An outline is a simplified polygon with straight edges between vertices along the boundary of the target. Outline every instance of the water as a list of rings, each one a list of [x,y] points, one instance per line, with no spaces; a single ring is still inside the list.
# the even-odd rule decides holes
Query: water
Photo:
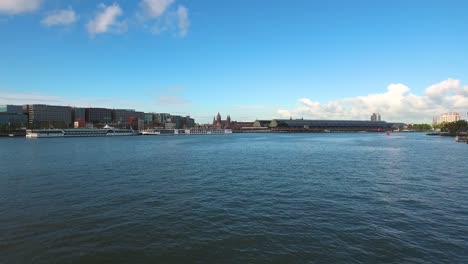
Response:
[[[33,139],[0,138],[0,263],[306,263],[362,262],[371,263],[468,263],[468,145],[453,142],[453,138],[431,137],[420,134],[404,134],[357,133],[353,134],[241,134],[218,136],[130,137],[108,138]]]

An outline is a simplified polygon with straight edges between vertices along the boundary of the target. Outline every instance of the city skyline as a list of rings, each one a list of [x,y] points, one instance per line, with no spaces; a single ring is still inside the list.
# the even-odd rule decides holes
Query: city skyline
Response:
[[[24,104],[37,103],[83,107],[129,108],[147,112],[168,112],[193,117],[201,123],[210,123],[214,113],[230,114],[235,120],[249,120],[279,118],[356,119],[367,120],[372,113],[380,113],[383,120],[430,123],[433,117],[445,112],[460,112],[464,120],[468,109],[468,58],[466,25],[468,21],[464,13],[468,6],[465,1],[393,1],[389,3],[376,3],[372,1],[359,1],[360,5],[339,1],[320,3],[301,1],[285,4],[275,2],[241,1],[222,3],[211,1],[196,2],[179,0],[105,1],[1,0],[0,5],[0,36],[5,40],[0,51],[0,104]]]

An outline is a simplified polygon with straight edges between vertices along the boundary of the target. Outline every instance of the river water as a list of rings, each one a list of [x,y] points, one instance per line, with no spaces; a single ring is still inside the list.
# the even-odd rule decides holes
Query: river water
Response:
[[[0,138],[0,263],[339,263],[468,263],[468,145],[454,142],[452,138],[426,136],[418,133],[397,133],[387,136],[382,133],[327,134],[239,134],[216,136],[190,136],[42,139]]]

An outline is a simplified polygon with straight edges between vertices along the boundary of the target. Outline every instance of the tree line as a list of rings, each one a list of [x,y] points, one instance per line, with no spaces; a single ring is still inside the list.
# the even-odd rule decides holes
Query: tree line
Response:
[[[465,120],[458,120],[460,121],[445,123],[443,123],[437,126],[442,132],[447,132],[447,133],[455,135],[462,132],[467,132],[468,130],[468,122]]]
[[[461,132],[467,132],[468,130],[468,122],[465,120],[458,120],[460,121],[452,122],[445,122],[441,124],[436,125],[424,124],[410,124],[407,126],[408,130],[423,131],[428,131],[434,129],[440,129],[441,132],[443,132],[455,135]]]

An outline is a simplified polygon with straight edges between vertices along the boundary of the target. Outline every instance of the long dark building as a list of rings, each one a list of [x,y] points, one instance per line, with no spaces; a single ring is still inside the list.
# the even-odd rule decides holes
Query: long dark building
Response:
[[[27,117],[28,116],[23,113],[23,106],[19,105],[0,105],[0,125],[7,125],[17,127],[23,127],[27,125]]]
[[[112,111],[111,109],[103,108],[87,108],[85,112],[86,114],[86,122],[92,123],[95,124],[110,124],[112,121]]]
[[[27,105],[28,119],[29,125],[35,128],[48,128],[52,127],[57,128],[67,128],[71,126],[72,120],[72,108],[67,106],[58,106],[38,104],[34,104],[32,105]]]
[[[72,109],[72,114],[73,118],[72,119],[73,121],[77,121],[80,120],[85,121],[86,117],[86,108],[85,108],[76,107]]]
[[[269,125],[272,131],[282,132],[280,131],[289,132],[312,132],[335,131],[351,132],[362,131],[369,131],[367,132],[388,130],[392,128],[393,123],[388,123],[384,121],[370,121],[348,120],[314,120],[292,119],[276,119],[271,121],[270,125]]]

